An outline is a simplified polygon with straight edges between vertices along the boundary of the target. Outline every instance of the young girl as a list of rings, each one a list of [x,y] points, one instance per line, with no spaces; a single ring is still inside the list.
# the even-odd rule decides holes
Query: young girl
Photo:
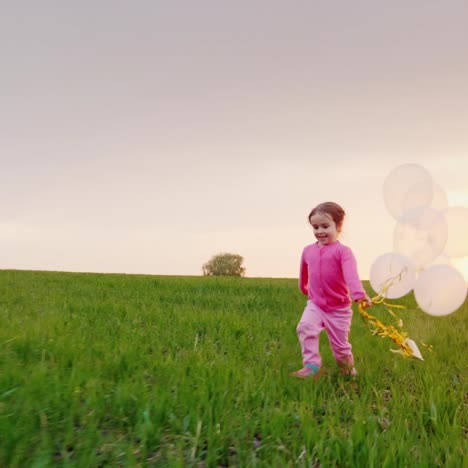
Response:
[[[363,302],[364,307],[369,307],[371,303],[363,288],[357,272],[356,261],[351,249],[337,241],[342,228],[345,212],[337,203],[326,202],[317,206],[310,212],[308,219],[318,242],[305,247],[302,253],[300,266],[299,287],[303,294],[308,295],[308,301],[297,329],[303,357],[303,368],[291,375],[302,378],[312,377],[319,378],[322,362],[319,352],[319,335],[325,328],[335,358],[343,374],[356,375],[351,345],[348,340],[352,316],[350,295],[355,302]]]

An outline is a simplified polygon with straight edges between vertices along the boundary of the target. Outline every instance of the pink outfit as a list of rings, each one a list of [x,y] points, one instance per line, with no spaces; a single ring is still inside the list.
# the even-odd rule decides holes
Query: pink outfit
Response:
[[[317,242],[304,248],[301,258],[299,281],[299,288],[309,298],[301,319],[297,327],[297,331],[302,351],[304,364],[312,364],[321,367],[321,358],[319,352],[319,334],[325,329],[327,333],[334,356],[339,363],[353,366],[352,348],[348,338],[352,317],[351,300],[350,295],[356,301],[365,298],[366,294],[358,275],[356,261],[351,249],[337,241],[330,244],[322,245]]]
[[[320,245],[318,242],[305,247],[302,253],[299,280],[299,289],[317,305],[326,312],[330,312],[338,308],[348,307],[351,303],[349,292],[355,301],[365,298],[366,295],[358,275],[356,261],[351,249],[337,241],[327,245]]]
[[[309,299],[297,328],[304,364],[311,364],[321,367],[322,361],[319,351],[319,334],[326,329],[331,347],[336,360],[340,362],[344,362],[352,367],[354,363],[352,352],[352,347],[348,339],[352,316],[352,311],[350,307],[330,312],[325,312],[317,306]]]

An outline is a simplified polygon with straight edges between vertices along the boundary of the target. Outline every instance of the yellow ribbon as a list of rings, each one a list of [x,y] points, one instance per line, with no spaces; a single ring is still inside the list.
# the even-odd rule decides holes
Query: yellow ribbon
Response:
[[[393,325],[385,325],[375,317],[367,312],[364,307],[364,303],[360,302],[358,306],[359,312],[363,318],[374,326],[373,334],[382,337],[389,337],[393,342],[397,344],[400,349],[393,352],[401,353],[405,358],[415,358],[423,360],[422,356],[415,342],[408,337],[407,333],[398,331]]]
[[[391,351],[402,355],[406,358],[415,358],[424,360],[418,347],[414,341],[409,338],[407,333],[402,331],[397,330],[393,325],[385,325],[375,317],[367,312],[365,305],[366,301],[359,301],[358,308],[359,312],[365,321],[373,325],[374,329],[372,334],[382,337],[389,337],[400,349]],[[396,323],[400,329],[403,325],[402,320],[390,309],[403,309],[407,307],[397,304],[391,304],[386,302],[385,295],[389,288],[397,281],[401,279],[402,271],[400,274],[385,281],[381,291],[376,296],[371,299],[372,304],[376,304],[383,305],[388,312],[396,319]],[[432,346],[423,344],[428,349],[432,352]]]

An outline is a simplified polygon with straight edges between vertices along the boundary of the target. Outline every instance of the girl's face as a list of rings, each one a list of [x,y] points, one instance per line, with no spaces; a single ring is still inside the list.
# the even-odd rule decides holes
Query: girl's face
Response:
[[[310,223],[313,229],[314,234],[319,244],[326,245],[335,242],[337,239],[339,231],[335,223],[331,217],[325,213],[317,213],[310,217]]]

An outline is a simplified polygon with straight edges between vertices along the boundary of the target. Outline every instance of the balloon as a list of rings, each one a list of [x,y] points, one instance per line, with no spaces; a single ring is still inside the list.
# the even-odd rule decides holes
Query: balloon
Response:
[[[466,257],[459,257],[451,259],[451,263],[464,277],[467,282],[468,282],[468,256],[464,256]]]
[[[429,265],[437,256],[443,252],[447,241],[448,231],[446,218],[441,212],[429,207],[413,209],[400,217],[394,231],[394,251],[408,257],[414,262],[416,268],[421,268]]]
[[[467,294],[468,286],[460,272],[450,265],[434,265],[423,271],[417,280],[414,289],[415,298],[417,303],[422,310],[427,313],[434,316],[441,316],[449,314],[455,311],[464,303]]]
[[[433,196],[432,201],[430,206],[434,209],[440,211],[445,211],[448,207],[448,200],[446,192],[440,185],[435,184],[433,187]]]
[[[375,260],[371,266],[370,273],[370,283],[373,289],[377,293],[381,293],[383,297],[391,299],[402,297],[412,290],[415,282],[416,276],[415,269],[410,259],[394,252],[381,255]],[[391,284],[386,291],[382,289]]]
[[[387,208],[394,218],[397,219],[407,211],[420,207],[426,207],[430,206],[433,198],[433,182],[431,174],[422,166],[415,164],[404,164],[393,169],[387,176],[384,182],[383,191],[384,202]]]
[[[459,257],[468,256],[468,208],[459,206],[455,206],[453,207],[449,207],[445,212],[448,224],[448,238],[445,253],[451,257]]]
[[[431,262],[431,266],[434,265],[453,265],[452,263],[452,259],[445,254],[443,253],[438,256]]]

